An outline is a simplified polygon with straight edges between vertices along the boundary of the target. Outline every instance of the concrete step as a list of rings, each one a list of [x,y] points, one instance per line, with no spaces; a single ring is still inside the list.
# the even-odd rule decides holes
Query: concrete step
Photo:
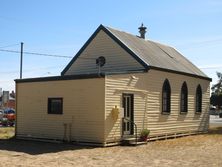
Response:
[[[137,142],[135,137],[130,137],[128,138],[123,138],[122,143],[122,145],[127,146],[133,146],[147,144],[147,141],[139,141],[139,138],[137,138]]]
[[[137,139],[135,137],[131,137],[129,138],[125,138],[122,140],[129,141],[135,141]]]
[[[147,141],[136,141],[138,142],[133,141],[135,142],[130,142],[130,145],[134,146],[147,144]]]

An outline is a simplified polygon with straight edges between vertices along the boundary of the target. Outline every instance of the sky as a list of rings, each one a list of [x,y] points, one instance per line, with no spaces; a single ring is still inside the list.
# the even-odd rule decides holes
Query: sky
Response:
[[[23,56],[23,78],[29,78],[59,75],[72,58],[78,51],[100,24],[118,29],[133,34],[138,35],[138,27],[143,23],[148,29],[146,36],[147,39],[155,41],[172,46],[176,49],[197,66],[206,74],[213,79],[212,84],[217,82],[216,71],[222,72],[222,0],[166,0],[121,0],[97,0],[91,1],[83,0],[79,1],[67,0],[42,0],[34,1],[22,0],[16,1],[8,0],[0,2],[0,87],[4,90],[15,90],[15,86],[14,79],[18,79],[20,74],[20,54],[5,51],[7,50],[20,52],[20,42],[24,43],[23,52],[31,52],[53,55],[69,56],[67,57],[55,57],[25,54]]]

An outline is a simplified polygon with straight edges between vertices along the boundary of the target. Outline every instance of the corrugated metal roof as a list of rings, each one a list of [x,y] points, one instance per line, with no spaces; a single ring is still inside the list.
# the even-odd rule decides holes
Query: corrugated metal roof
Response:
[[[202,71],[172,47],[155,42],[148,40],[143,39],[131,34],[108,27],[104,27],[117,38],[125,45],[137,56],[145,63],[149,66],[163,69],[176,71],[179,72],[186,73],[199,76],[209,78]]]

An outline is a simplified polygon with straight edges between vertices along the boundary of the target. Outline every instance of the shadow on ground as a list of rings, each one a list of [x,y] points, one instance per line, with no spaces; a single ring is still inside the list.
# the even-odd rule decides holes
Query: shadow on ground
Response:
[[[4,151],[3,150],[7,151],[11,151],[29,154],[31,155],[35,155],[49,153],[55,153],[63,151],[71,151],[85,149],[93,149],[97,147],[85,146],[81,146],[72,144],[56,143],[51,143],[34,141],[20,140],[13,138],[9,139],[0,139],[0,151]],[[214,128],[210,128],[208,133],[204,135],[222,135],[222,127],[212,127]]]
[[[222,135],[222,127],[212,127],[211,129],[210,127],[208,134],[218,134]]]
[[[19,140],[12,138],[10,139],[5,140],[0,140],[0,151],[2,150],[20,152],[25,153],[33,155],[43,154],[48,153],[55,153],[63,151],[67,151],[85,149],[92,149],[96,147],[82,146],[80,146],[72,144],[56,143],[52,143],[33,141]]]

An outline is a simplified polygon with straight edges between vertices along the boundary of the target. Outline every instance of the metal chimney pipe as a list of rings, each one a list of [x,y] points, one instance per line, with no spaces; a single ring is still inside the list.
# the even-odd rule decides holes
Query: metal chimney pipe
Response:
[[[145,36],[147,27],[144,27],[143,24],[143,22],[140,27],[137,29],[139,29],[140,37],[141,38],[145,39]]]

